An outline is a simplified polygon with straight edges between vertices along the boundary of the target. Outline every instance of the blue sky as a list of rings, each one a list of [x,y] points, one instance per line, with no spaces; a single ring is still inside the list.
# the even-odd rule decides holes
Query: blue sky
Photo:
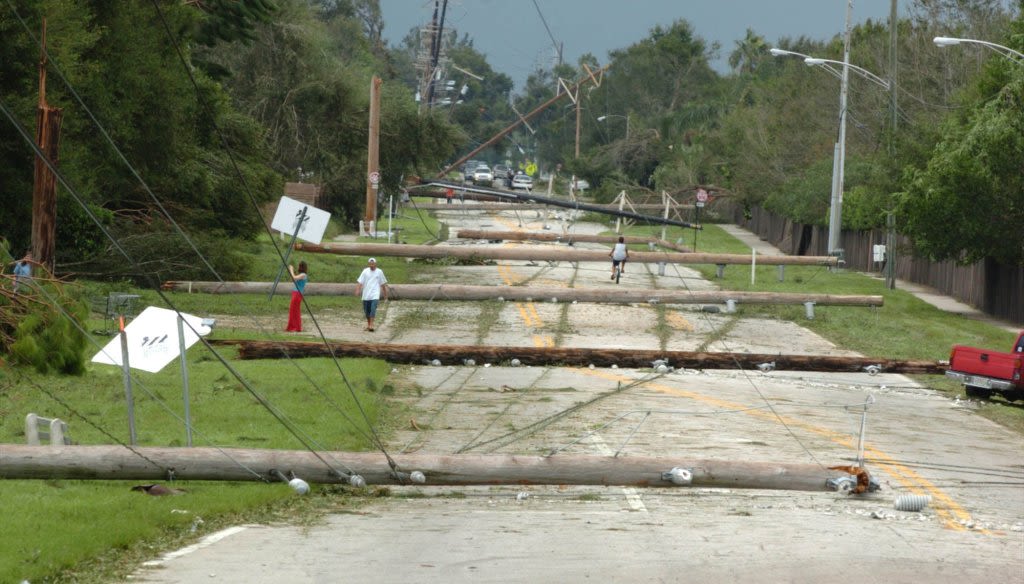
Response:
[[[823,41],[843,31],[848,0],[449,0],[446,27],[454,27],[461,37],[467,33],[474,41],[474,46],[487,57],[492,67],[513,77],[517,90],[521,90],[528,75],[539,66],[550,67],[554,53],[552,38],[563,44],[563,60],[574,64],[580,56],[588,52],[594,54],[602,65],[608,63],[608,51],[626,47],[648,36],[650,30],[657,25],[668,26],[675,20],[684,19],[693,25],[698,35],[710,43],[717,40],[722,46],[719,58],[711,64],[718,70],[726,73],[728,55],[735,47],[735,41],[743,38],[749,26],[773,44],[780,38],[805,36]],[[385,25],[384,36],[391,45],[398,44],[411,28],[427,24],[433,12],[434,0],[380,0]],[[851,20],[854,25],[869,19],[887,21],[891,0],[854,0]],[[905,15],[910,0],[897,0],[901,16]]]

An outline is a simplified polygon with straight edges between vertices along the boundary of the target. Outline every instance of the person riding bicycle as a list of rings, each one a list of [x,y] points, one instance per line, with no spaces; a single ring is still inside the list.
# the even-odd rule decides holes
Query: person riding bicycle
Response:
[[[619,267],[620,274],[624,274],[624,268],[625,264],[628,259],[628,250],[624,241],[624,237],[620,236],[612,251],[609,254],[612,259],[612,266],[611,279],[614,280],[616,268]]]

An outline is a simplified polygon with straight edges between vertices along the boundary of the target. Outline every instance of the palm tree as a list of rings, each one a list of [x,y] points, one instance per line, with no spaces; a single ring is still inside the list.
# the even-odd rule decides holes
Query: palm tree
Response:
[[[737,48],[729,55],[729,65],[734,70],[738,70],[741,74],[746,73],[752,73],[757,67],[768,51],[768,46],[764,38],[756,33],[751,29],[747,28],[745,37],[743,40],[735,42]]]

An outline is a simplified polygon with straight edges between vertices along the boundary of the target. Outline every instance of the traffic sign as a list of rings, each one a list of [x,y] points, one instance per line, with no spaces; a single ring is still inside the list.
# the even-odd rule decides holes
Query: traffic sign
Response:
[[[698,202],[703,203],[708,200],[708,193],[703,189],[698,189],[696,194],[696,198]]]
[[[376,187],[380,181],[380,172],[374,171],[369,174],[369,180],[372,186]]]

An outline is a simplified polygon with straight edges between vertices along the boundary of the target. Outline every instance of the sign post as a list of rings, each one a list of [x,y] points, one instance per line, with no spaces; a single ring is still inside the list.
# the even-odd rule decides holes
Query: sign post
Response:
[[[155,373],[179,356],[184,359],[186,349],[199,340],[199,336],[209,334],[211,329],[198,317],[162,308],[150,306],[125,327],[123,315],[119,322],[119,334],[98,352],[91,361],[96,363],[120,366],[123,370],[131,446],[137,443],[135,427],[134,406],[130,372],[132,368]],[[179,328],[179,319],[188,324],[188,329]],[[174,335],[181,334],[179,342],[174,343]]]
[[[320,244],[330,218],[329,213],[288,197],[282,197],[279,203],[272,223],[271,228],[284,233],[291,233],[292,237],[285,253],[284,260],[273,283],[268,300],[272,298],[288,264],[288,260],[296,239],[300,238],[311,243]]]
[[[695,222],[698,226],[700,223],[700,211],[705,205],[708,199],[708,194],[703,188],[698,188],[696,193],[695,216]],[[697,238],[699,230],[695,228],[694,235],[694,244],[693,248],[695,253],[697,250]]]

